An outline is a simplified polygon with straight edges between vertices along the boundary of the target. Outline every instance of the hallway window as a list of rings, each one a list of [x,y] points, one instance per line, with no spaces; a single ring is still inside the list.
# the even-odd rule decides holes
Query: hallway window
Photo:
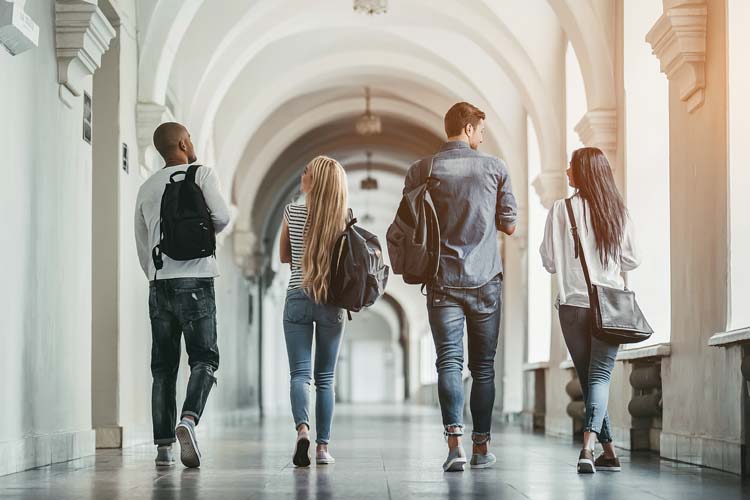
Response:
[[[528,323],[527,352],[527,363],[531,363],[548,361],[550,356],[551,314],[551,303],[553,299],[551,289],[551,277],[542,266],[538,256],[538,251],[543,238],[547,214],[547,210],[542,204],[531,183],[541,172],[541,162],[539,145],[536,133],[531,119],[527,117],[527,126],[528,196],[528,241],[529,255],[534,257],[528,259],[528,302],[527,319]]]
[[[628,286],[637,292],[639,303],[654,330],[652,339],[635,347],[669,341],[671,320],[670,275],[669,113],[668,79],[660,71],[659,60],[653,56],[651,48],[645,40],[645,35],[662,13],[662,3],[649,0],[628,0],[624,7],[623,33],[626,140],[626,166],[627,206],[636,231],[636,236],[642,259],[641,267],[628,274]]]
[[[728,38],[727,42],[728,58],[728,118],[730,223],[729,227],[730,247],[730,311],[729,330],[750,327],[750,310],[747,306],[750,295],[750,262],[747,258],[750,253],[750,233],[748,229],[747,215],[750,211],[750,202],[747,194],[750,190],[750,124],[750,95],[747,91],[750,87],[750,72],[747,65],[747,48],[750,43],[750,33],[746,24],[750,18],[750,3],[745,0],[729,0],[727,7]]]
[[[575,127],[587,111],[586,95],[584,82],[580,66],[572,44],[568,41],[566,53],[566,66],[565,70],[566,78],[566,85],[565,89],[566,99],[566,134],[567,160],[569,161],[574,150],[584,147],[577,132],[575,131]],[[569,194],[573,193],[572,188],[569,188]],[[567,168],[567,161],[566,161],[563,168]]]

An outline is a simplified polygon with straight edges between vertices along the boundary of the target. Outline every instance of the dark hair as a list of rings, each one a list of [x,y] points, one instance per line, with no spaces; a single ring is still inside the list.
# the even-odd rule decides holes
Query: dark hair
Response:
[[[454,137],[461,134],[467,124],[472,124],[472,126],[477,127],[480,121],[486,118],[485,113],[478,108],[467,102],[460,102],[453,105],[446,114],[444,120],[445,131],[448,137]]]
[[[588,147],[575,150],[572,155],[571,164],[574,179],[578,193],[584,201],[584,211],[588,207],[598,253],[601,261],[606,267],[611,259],[618,259],[621,251],[621,244],[626,223],[627,211],[625,204],[616,186],[609,162],[601,149]]]

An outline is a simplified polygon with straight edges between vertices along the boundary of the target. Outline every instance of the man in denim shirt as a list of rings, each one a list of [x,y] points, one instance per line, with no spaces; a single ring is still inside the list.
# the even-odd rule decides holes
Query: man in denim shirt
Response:
[[[438,276],[428,287],[427,304],[429,319],[437,353],[438,389],[443,422],[448,439],[449,455],[443,466],[445,471],[463,471],[466,458],[462,447],[464,394],[462,373],[464,360],[463,347],[464,323],[468,334],[469,366],[473,380],[470,401],[473,424],[473,452],[470,464],[472,468],[488,468],[497,461],[488,448],[495,393],[494,361],[499,335],[502,298],[502,261],[499,250],[497,230],[509,235],[514,233],[517,216],[517,207],[506,165],[501,159],[476,151],[483,141],[485,114],[473,105],[463,102],[453,105],[444,118],[448,141],[434,157],[425,158],[412,165],[406,177],[404,194],[422,183],[433,160],[432,176],[440,183],[430,191],[437,212],[441,234],[441,255]]]

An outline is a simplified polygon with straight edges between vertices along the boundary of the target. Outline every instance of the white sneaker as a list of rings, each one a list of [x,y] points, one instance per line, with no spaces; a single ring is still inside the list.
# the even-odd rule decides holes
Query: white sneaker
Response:
[[[335,462],[335,458],[331,456],[328,451],[317,451],[316,454],[316,463],[321,465],[334,464]]]
[[[173,452],[172,445],[159,445],[157,449],[157,456],[155,460],[156,466],[171,466],[175,464],[175,461]]]
[[[176,436],[180,443],[181,451],[181,460],[184,465],[189,468],[196,468],[200,467],[201,461],[201,454],[197,444],[195,432],[195,426],[189,421],[183,420],[176,426]]]
[[[443,465],[444,472],[453,472],[464,471],[464,467],[467,461],[464,451],[462,446],[458,446],[450,450],[447,458]]]

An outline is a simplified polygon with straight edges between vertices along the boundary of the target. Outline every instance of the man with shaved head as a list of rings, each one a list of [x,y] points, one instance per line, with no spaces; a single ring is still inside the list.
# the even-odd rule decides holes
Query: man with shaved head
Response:
[[[149,302],[152,336],[151,369],[153,378],[152,393],[152,413],[154,441],[158,448],[156,466],[169,466],[175,463],[171,445],[179,438],[183,465],[199,468],[201,459],[195,432],[211,389],[216,382],[215,374],[219,365],[217,338],[215,296],[213,282],[219,274],[213,247],[203,252],[209,255],[190,259],[191,241],[177,249],[173,241],[166,245],[164,216],[162,200],[170,191],[180,194],[173,199],[183,203],[185,193],[197,201],[198,213],[206,213],[206,221],[199,221],[197,227],[211,232],[210,240],[230,223],[229,209],[221,193],[218,176],[211,168],[195,165],[197,159],[188,129],[178,123],[164,123],[154,131],[153,142],[166,165],[144,182],[138,193],[135,210],[135,238],[141,267],[150,281]],[[191,371],[186,396],[178,424],[176,409],[176,382],[183,334]],[[173,210],[178,216],[186,210]],[[195,237],[206,237],[199,231]],[[183,224],[196,224],[187,219]]]

